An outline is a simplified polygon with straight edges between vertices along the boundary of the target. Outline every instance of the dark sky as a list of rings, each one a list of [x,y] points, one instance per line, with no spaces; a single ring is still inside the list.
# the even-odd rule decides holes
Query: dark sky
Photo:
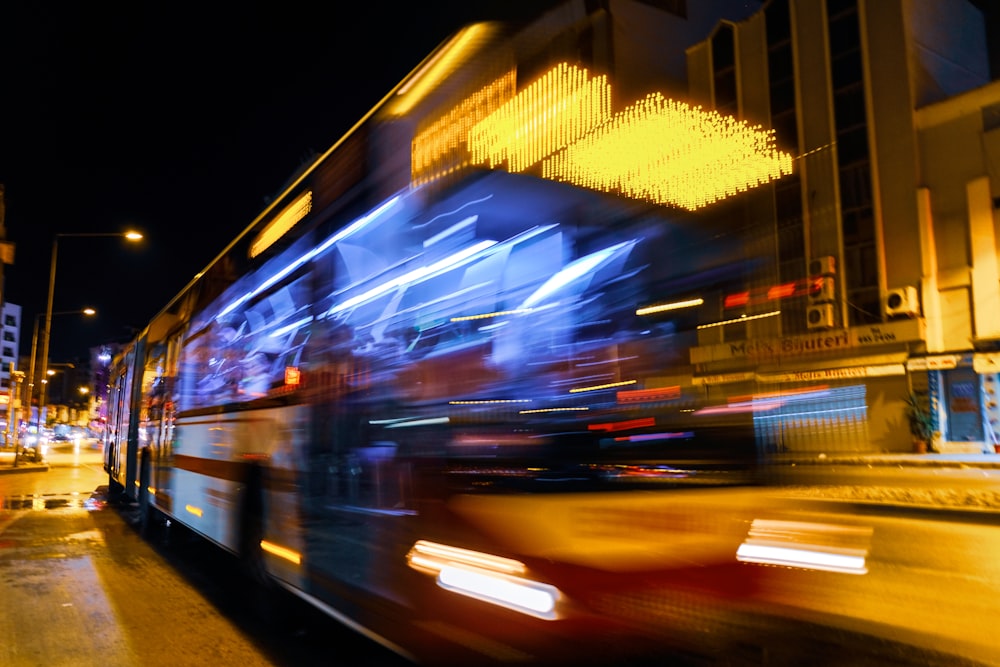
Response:
[[[476,19],[526,19],[554,3],[550,0],[470,0],[327,2],[288,0],[252,3],[143,1],[86,3],[73,0],[6,0],[0,13],[0,178],[6,189],[6,234],[16,246],[16,263],[4,269],[3,298],[23,307],[21,354],[29,354],[35,316],[45,310],[53,235],[118,232],[134,226],[148,237],[137,247],[115,238],[66,237],[60,241],[54,307],[56,313],[92,306],[100,312],[94,320],[66,314],[53,319],[52,362],[86,359],[88,348],[106,342],[123,342],[153,316],[241,231],[311,154],[324,151],[439,44],[463,24]],[[975,0],[981,6],[996,10],[1000,0]],[[994,33],[1000,26],[995,15],[989,22]]]
[[[255,3],[118,2],[98,3],[7,0],[0,25],[0,181],[6,188],[6,238],[17,246],[15,263],[4,268],[3,299],[23,307],[21,355],[29,354],[35,316],[45,312],[53,235],[119,232],[135,227],[148,237],[137,246],[116,238],[60,237],[53,311],[72,311],[89,305],[99,311],[96,319],[64,314],[53,319],[50,359],[55,362],[85,359],[90,347],[106,342],[124,342],[212,260],[258,213],[306,158],[329,147],[422,59],[465,22],[487,18],[520,19],[536,14],[546,0],[320,3],[295,0]]]

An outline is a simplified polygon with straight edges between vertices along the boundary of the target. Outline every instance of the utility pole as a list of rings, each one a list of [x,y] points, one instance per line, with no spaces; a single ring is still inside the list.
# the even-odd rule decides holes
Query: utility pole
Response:
[[[11,433],[11,440],[14,446],[14,466],[17,467],[20,452],[19,431],[21,395],[22,384],[26,373],[14,369],[14,363],[10,363],[10,386],[8,412],[8,433]],[[12,423],[16,424],[15,428],[11,430],[10,426]],[[36,455],[40,450],[36,445]]]

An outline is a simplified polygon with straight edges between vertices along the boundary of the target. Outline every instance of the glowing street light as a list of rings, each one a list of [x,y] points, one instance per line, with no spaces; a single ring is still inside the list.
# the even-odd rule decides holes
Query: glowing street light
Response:
[[[43,334],[42,363],[42,377],[45,378],[48,373],[49,362],[48,358],[51,335],[51,320],[53,316],[52,310],[56,275],[59,239],[63,237],[115,237],[124,238],[131,242],[136,242],[144,238],[141,233],[130,230],[125,232],[97,233],[59,233],[54,235],[52,249],[47,304]],[[45,385],[44,380],[40,389],[38,421],[41,425],[41,413],[44,408],[45,396]]]

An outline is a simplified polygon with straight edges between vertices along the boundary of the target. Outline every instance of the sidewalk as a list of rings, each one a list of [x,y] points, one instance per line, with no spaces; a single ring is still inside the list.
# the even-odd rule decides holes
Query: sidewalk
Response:
[[[49,470],[50,465],[46,460],[40,463],[28,462],[22,460],[18,462],[16,468],[14,465],[14,453],[12,449],[0,449],[0,475],[12,473],[37,472]]]
[[[19,461],[15,468],[14,463],[14,450],[10,448],[0,448],[0,475],[14,473],[41,472],[49,471],[50,467],[73,466],[84,464],[99,465],[103,463],[103,451],[98,447],[93,446],[93,441],[83,441],[78,447],[71,443],[59,443],[47,452],[42,462],[38,463],[33,462]]]

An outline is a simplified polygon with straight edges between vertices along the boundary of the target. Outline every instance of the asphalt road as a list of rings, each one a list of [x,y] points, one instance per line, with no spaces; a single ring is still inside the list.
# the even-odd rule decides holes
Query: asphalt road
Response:
[[[409,664],[289,596],[265,597],[241,578],[231,558],[211,545],[175,530],[168,541],[140,539],[128,510],[106,505],[102,490],[106,482],[98,449],[65,447],[50,453],[48,466],[0,477],[0,665],[13,667],[108,666],[134,667],[224,665],[256,666],[405,665]],[[848,526],[866,536],[867,572],[861,576],[776,569],[759,602],[787,610],[792,621],[828,623],[833,630],[816,664],[1000,665],[993,627],[1000,611],[1000,518],[991,502],[1000,490],[998,471],[969,468],[928,469],[837,465],[783,470],[780,489],[769,490],[777,513],[760,519],[799,522],[818,531]],[[859,641],[867,642],[880,658],[863,664],[848,657]],[[791,650],[809,650],[808,635],[784,629]],[[902,641],[913,650],[878,646],[889,639]],[[766,656],[751,664],[780,664],[775,656]]]

